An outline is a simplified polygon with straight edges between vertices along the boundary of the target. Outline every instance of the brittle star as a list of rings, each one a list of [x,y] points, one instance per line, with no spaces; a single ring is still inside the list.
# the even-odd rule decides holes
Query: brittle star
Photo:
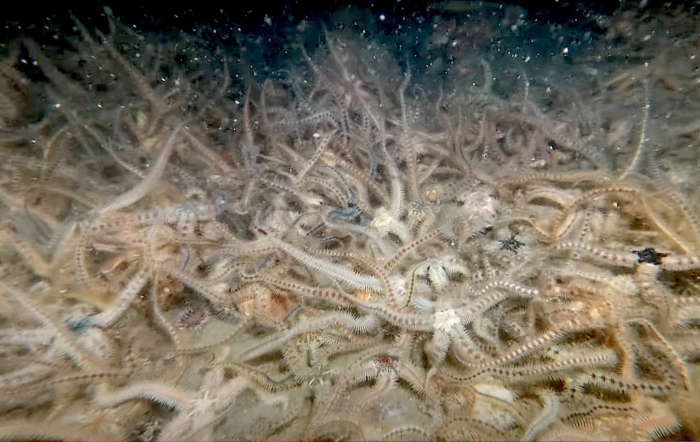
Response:
[[[286,408],[287,402],[287,395],[276,395],[260,391],[247,379],[240,376],[224,382],[223,369],[217,368],[207,373],[200,389],[196,391],[158,382],[144,381],[135,383],[110,393],[96,395],[95,402],[99,407],[111,407],[130,400],[145,399],[170,407],[178,411],[177,416],[164,426],[159,435],[159,440],[189,439],[199,434],[208,427],[214,425],[233,404],[238,395],[248,388],[253,389],[261,400],[268,405],[281,405]]]

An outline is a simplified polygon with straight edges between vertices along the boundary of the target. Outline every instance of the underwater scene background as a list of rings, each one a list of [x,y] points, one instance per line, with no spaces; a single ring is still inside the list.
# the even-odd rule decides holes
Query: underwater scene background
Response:
[[[694,3],[612,2],[534,4],[450,0],[436,3],[328,3],[323,11],[300,3],[174,9],[170,6],[129,9],[103,4],[5,16],[0,43],[0,439],[448,440],[691,440],[700,438],[700,22]]]

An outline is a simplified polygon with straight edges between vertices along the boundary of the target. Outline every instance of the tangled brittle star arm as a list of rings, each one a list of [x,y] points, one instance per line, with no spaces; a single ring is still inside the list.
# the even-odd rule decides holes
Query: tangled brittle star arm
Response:
[[[159,439],[164,440],[176,440],[189,439],[206,431],[212,431],[212,427],[234,403],[239,395],[248,388],[255,390],[259,398],[267,405],[281,405],[286,408],[287,396],[280,394],[271,394],[260,390],[246,378],[239,376],[225,382],[223,369],[218,368],[208,372],[199,390],[188,389],[155,381],[145,381],[134,383],[113,392],[98,394],[93,401],[98,407],[112,407],[131,400],[144,399],[172,408],[177,412],[176,416],[162,428]]]

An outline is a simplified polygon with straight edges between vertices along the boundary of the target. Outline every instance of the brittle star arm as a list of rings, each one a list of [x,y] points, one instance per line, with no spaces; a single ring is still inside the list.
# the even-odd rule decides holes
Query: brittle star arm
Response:
[[[197,391],[176,387],[162,383],[145,381],[136,383],[113,392],[99,395],[95,398],[95,404],[101,407],[115,406],[124,402],[137,399],[146,399],[175,409],[179,412],[168,424],[164,426],[159,436],[160,440],[188,439],[216,423],[245,389],[250,388],[254,389],[261,400],[268,405],[275,405],[280,404],[286,407],[287,397],[283,395],[275,395],[259,391],[246,379],[242,377],[236,377],[223,384],[223,376],[219,369],[208,373],[201,388]]]

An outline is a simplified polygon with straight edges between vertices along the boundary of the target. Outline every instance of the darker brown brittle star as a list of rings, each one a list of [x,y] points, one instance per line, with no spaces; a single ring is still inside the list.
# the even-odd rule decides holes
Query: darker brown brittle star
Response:
[[[639,264],[646,263],[657,265],[661,265],[661,259],[669,255],[666,253],[657,252],[654,248],[647,247],[642,250],[633,252],[637,254]]]
[[[499,241],[500,246],[500,250],[504,250],[509,251],[516,253],[520,247],[526,245],[515,237],[516,236],[511,234],[508,238]]]

